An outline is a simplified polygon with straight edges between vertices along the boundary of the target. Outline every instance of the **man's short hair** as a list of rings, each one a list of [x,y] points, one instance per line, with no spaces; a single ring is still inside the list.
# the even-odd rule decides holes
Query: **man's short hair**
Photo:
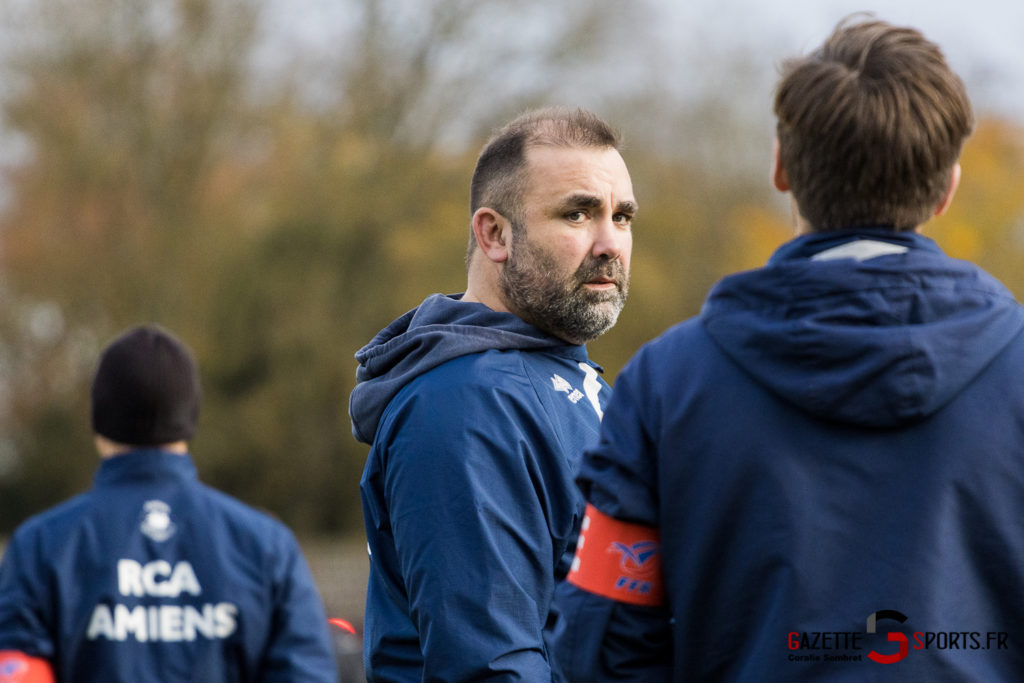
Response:
[[[472,180],[470,202],[471,214],[481,207],[486,206],[495,210],[517,225],[522,219],[521,198],[526,186],[525,164],[526,150],[536,146],[547,146],[571,148],[619,148],[620,136],[611,126],[589,111],[564,107],[552,107],[525,112],[495,132],[485,146],[478,159]],[[476,244],[471,230],[466,260],[468,266]]]
[[[965,138],[971,133],[974,123],[972,108],[961,79],[950,69],[940,48],[917,31],[873,19],[844,19],[820,48],[807,56],[785,62],[774,103],[781,160],[793,195],[805,220],[817,231],[882,225],[897,230],[910,230],[930,219],[945,195]]]

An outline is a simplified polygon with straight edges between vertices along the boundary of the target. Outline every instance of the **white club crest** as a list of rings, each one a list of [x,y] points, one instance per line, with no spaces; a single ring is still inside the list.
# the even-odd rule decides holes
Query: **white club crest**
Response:
[[[152,500],[145,503],[142,511],[140,529],[142,533],[158,542],[166,541],[176,532],[176,526],[171,517],[171,507],[161,500]]]

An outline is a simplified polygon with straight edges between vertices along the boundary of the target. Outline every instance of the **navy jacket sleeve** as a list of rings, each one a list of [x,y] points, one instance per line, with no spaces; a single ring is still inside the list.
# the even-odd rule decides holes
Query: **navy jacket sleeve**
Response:
[[[50,612],[46,584],[47,568],[38,562],[39,554],[35,542],[35,536],[29,525],[25,525],[14,534],[7,548],[0,566],[0,650],[8,649],[19,650],[32,656],[51,658],[55,655],[55,645],[46,620]]]
[[[671,673],[671,629],[668,608],[627,604],[594,594],[567,582],[557,588],[554,601],[560,619],[552,640],[552,651],[562,678],[572,682],[625,681],[669,681]],[[658,398],[642,396],[639,389],[650,384],[642,376],[643,361],[635,358],[620,374],[603,420],[599,445],[585,454],[578,482],[587,500],[604,514],[622,521],[658,528],[658,502],[653,434],[658,430],[648,417],[659,414],[650,404]]]
[[[550,508],[559,488],[571,485],[571,477],[543,415],[539,412],[527,379],[510,373],[483,387],[476,383],[415,383],[394,401],[382,430],[390,435],[384,455],[386,463],[384,488],[399,566],[424,660],[424,681],[549,680],[550,674],[542,634],[554,585],[555,564],[562,549],[551,549]]]
[[[293,535],[287,529],[282,529],[275,550],[273,573],[273,607],[270,637],[261,666],[261,680],[265,683],[307,681],[311,683],[337,680],[336,662],[323,604],[306,561]]]

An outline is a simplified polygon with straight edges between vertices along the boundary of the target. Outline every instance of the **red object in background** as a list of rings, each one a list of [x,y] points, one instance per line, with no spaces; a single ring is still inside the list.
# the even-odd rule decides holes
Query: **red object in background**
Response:
[[[330,629],[339,670],[339,676],[338,683],[365,683],[366,679],[363,664],[363,645],[362,638],[352,623],[347,620],[339,618],[328,618]]]
[[[346,620],[339,618],[331,618],[327,620],[332,624],[354,635],[358,635],[356,631],[352,624]]]

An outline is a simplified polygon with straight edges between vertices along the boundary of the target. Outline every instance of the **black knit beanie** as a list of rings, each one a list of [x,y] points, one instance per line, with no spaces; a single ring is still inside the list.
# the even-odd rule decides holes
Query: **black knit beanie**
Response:
[[[103,352],[92,385],[92,426],[95,433],[119,443],[131,445],[156,445],[191,439],[196,429],[201,395],[197,369],[188,348],[170,333],[155,324],[132,328],[114,340]]]

